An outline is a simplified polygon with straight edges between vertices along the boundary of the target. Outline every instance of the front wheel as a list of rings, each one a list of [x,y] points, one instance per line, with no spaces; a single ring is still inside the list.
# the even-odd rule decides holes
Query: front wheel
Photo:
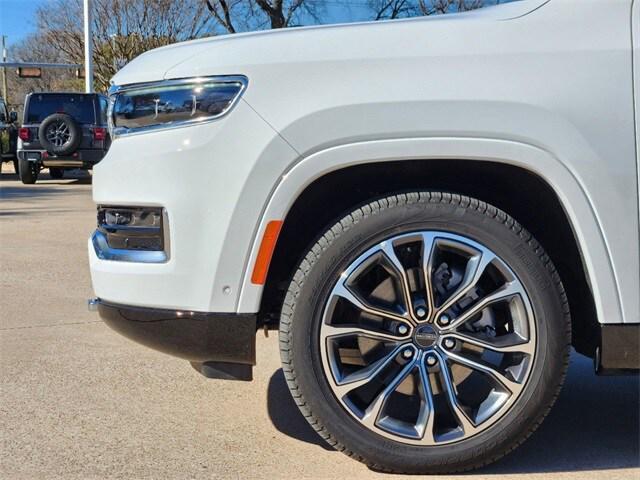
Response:
[[[438,192],[415,192],[380,199],[353,211],[324,233],[300,265],[292,281],[283,306],[280,325],[281,358],[288,385],[301,411],[316,431],[334,447],[379,470],[407,473],[446,473],[464,471],[490,463],[519,445],[535,430],[558,395],[567,367],[570,342],[570,320],[566,296],[553,264],[533,237],[505,213],[476,199]]]
[[[19,159],[19,176],[23,184],[35,184],[37,180],[39,172],[39,166],[35,162],[31,162],[24,159]]]

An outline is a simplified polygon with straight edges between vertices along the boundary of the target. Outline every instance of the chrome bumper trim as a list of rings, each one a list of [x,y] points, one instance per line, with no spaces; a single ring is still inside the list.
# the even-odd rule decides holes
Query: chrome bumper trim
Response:
[[[168,259],[167,253],[163,251],[128,250],[124,249],[116,249],[109,247],[106,237],[102,232],[97,230],[91,235],[92,242],[95,252],[99,259],[103,260],[127,262],[142,263],[165,263]]]
[[[55,160],[41,159],[40,161],[45,168],[50,167],[70,167],[68,168],[77,167],[82,167],[86,163],[82,160]]]
[[[92,312],[96,312],[98,311],[98,307],[100,303],[100,299],[98,298],[92,298],[87,300],[87,305],[88,311]]]

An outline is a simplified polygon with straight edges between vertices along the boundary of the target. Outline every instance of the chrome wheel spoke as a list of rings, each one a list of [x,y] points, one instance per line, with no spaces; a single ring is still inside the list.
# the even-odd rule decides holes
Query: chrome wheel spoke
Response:
[[[457,332],[453,332],[446,335],[449,337],[480,347],[501,353],[524,353],[530,355],[534,353],[534,346],[531,341],[520,338],[513,334],[518,339],[515,341],[511,341],[511,336],[507,340],[497,339],[497,341],[492,341],[481,339]]]
[[[479,301],[452,321],[450,325],[442,330],[448,332],[454,330],[463,324],[490,305],[510,298],[516,295],[524,293],[518,282],[514,281],[510,281],[500,288],[491,294],[485,297]]]
[[[368,383],[374,378],[386,367],[392,362],[399,353],[401,348],[402,347],[398,346],[385,356],[368,366],[361,369],[356,372],[349,375],[338,382],[334,390],[340,399],[350,392]]]
[[[373,329],[348,325],[332,325],[324,324],[322,331],[322,339],[329,339],[337,337],[342,337],[355,335],[359,335],[382,341],[392,341],[396,342],[410,339],[410,334],[408,333],[404,335],[381,332]]]
[[[435,296],[431,279],[431,274],[433,266],[432,262],[435,244],[435,237],[433,234],[425,233],[422,236],[422,267],[425,284],[425,290],[427,306],[431,316],[433,316],[435,305]]]
[[[463,278],[460,285],[456,290],[438,309],[438,314],[447,310],[469,293],[472,288],[474,288],[488,265],[492,263],[496,259],[495,255],[487,251],[482,252],[473,256],[468,260]]]
[[[382,410],[390,396],[404,380],[415,366],[415,357],[405,365],[402,369],[389,383],[384,390],[377,395],[365,411],[361,420],[366,426],[373,427],[377,422],[380,416]]]
[[[471,359],[458,353],[448,352],[447,357],[454,361],[471,369],[480,372],[489,376],[496,380],[512,394],[519,392],[521,385],[515,381],[508,378],[507,376],[500,372],[495,368],[483,362]]]
[[[395,253],[392,242],[388,241],[380,243],[380,248],[385,258],[389,261],[396,276],[400,283],[402,288],[406,311],[410,314],[412,307],[411,294],[409,282],[405,268]]]
[[[377,316],[379,317],[392,319],[403,323],[414,324],[408,312],[402,314],[370,305],[361,300],[350,290],[342,283],[340,282],[333,291],[333,295],[340,297],[348,301],[357,308],[362,311],[371,315]]]
[[[416,429],[423,444],[435,444],[434,429],[435,410],[434,407],[433,395],[430,384],[428,372],[425,363],[424,356],[419,363],[419,369],[421,388],[421,394],[423,405],[417,422]]]
[[[476,426],[463,410],[458,401],[454,382],[447,362],[445,357],[439,356],[440,369],[443,378],[443,382],[447,399],[450,407],[453,412],[460,427],[463,433],[467,435],[474,433],[476,430]]]

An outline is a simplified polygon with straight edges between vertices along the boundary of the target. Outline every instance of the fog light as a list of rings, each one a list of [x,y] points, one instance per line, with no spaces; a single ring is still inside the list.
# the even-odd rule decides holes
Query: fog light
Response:
[[[134,250],[161,251],[165,249],[163,209],[155,207],[120,207],[98,206],[98,230],[105,234],[108,246],[115,249]]]
[[[124,225],[130,225],[133,217],[131,212],[112,210],[104,210],[104,225],[107,226]]]

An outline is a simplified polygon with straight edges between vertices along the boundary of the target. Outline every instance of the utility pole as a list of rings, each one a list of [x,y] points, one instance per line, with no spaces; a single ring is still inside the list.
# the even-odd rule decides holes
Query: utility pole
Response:
[[[111,40],[112,57],[112,59],[114,74],[117,72],[118,68],[117,69],[116,52],[116,40],[117,34],[115,33],[110,35],[109,36]]]
[[[4,101],[8,103],[7,90],[6,67],[2,67],[2,92]],[[6,63],[7,59],[6,39],[7,37],[6,35],[2,35],[2,59],[3,63]]]
[[[92,46],[92,19],[91,0],[84,0],[84,51],[85,73],[85,93],[93,93],[93,75]]]

